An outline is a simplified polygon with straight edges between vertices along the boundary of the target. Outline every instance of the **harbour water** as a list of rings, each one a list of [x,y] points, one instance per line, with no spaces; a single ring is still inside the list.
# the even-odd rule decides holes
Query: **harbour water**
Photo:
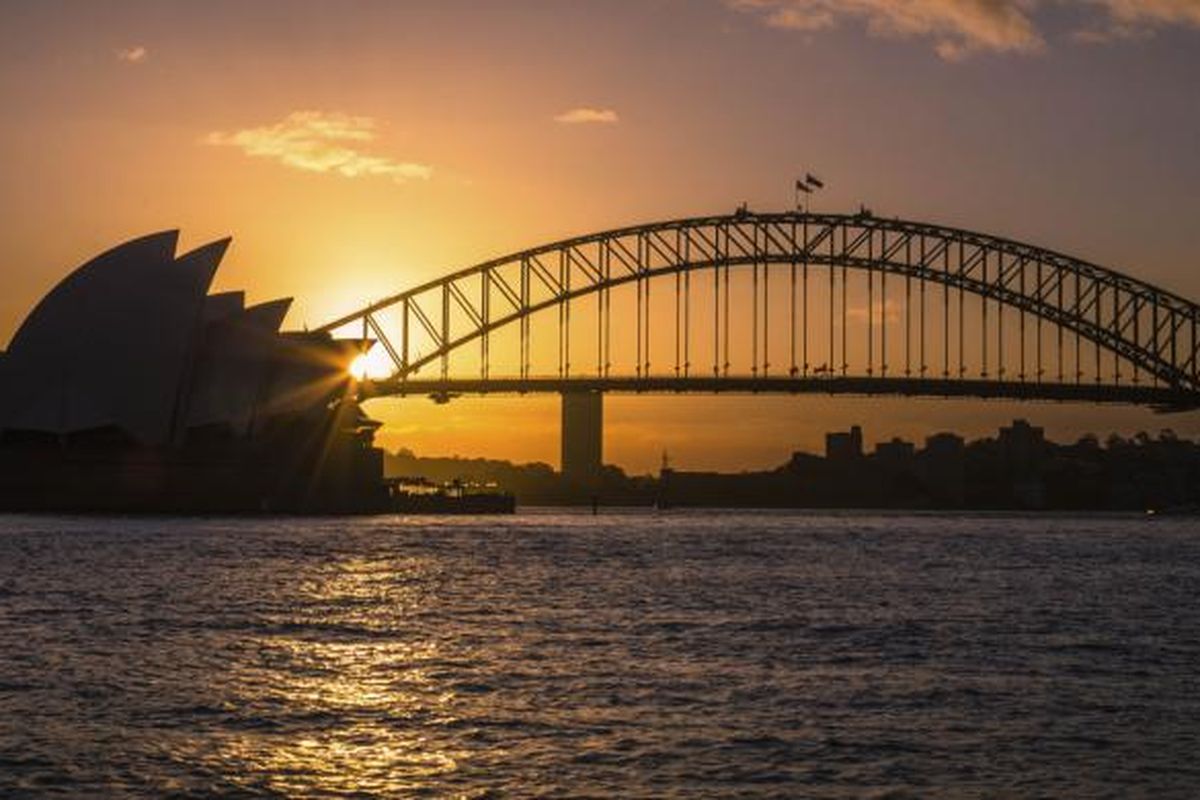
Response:
[[[0,517],[0,797],[816,797],[820,798],[1113,797],[1193,798],[1200,795],[1200,528],[1195,519],[1094,516],[779,514],[745,512],[573,514],[526,512],[511,518],[213,519]]]

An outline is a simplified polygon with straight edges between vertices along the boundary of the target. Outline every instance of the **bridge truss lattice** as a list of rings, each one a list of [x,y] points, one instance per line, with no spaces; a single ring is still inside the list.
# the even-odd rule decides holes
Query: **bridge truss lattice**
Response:
[[[332,332],[356,326],[385,350],[395,370],[388,379],[372,382],[371,394],[561,390],[570,386],[638,391],[809,391],[990,396],[1132,402],[1168,408],[1200,407],[1200,307],[1175,294],[1090,262],[1005,238],[960,229],[868,215],[745,212],[628,227],[555,242],[488,261],[412,288],[322,326]],[[557,311],[557,368],[551,376],[532,373],[533,316]],[[493,376],[492,337],[516,326],[517,370]],[[586,297],[591,305],[585,367],[571,362],[581,333],[571,314]],[[472,376],[451,375],[451,355],[478,347]],[[614,370],[614,339],[630,349],[634,369],[618,375]],[[750,369],[732,368],[734,345],[743,350]],[[632,295],[614,306],[615,292]],[[437,367],[437,378],[418,374]]]

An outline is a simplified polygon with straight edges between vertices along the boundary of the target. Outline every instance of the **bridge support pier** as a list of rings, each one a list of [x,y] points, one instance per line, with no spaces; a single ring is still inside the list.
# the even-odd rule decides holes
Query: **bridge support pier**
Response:
[[[598,489],[602,470],[603,394],[597,391],[576,391],[562,392],[561,443],[561,468],[564,479],[577,487],[592,490]]]

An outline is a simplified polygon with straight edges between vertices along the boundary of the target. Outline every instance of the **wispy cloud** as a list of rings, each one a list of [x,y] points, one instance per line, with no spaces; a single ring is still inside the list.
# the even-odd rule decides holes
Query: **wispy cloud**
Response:
[[[577,107],[563,112],[553,117],[556,122],[566,124],[614,124],[619,122],[619,116],[615,110],[606,108],[584,107]]]
[[[115,56],[119,61],[130,64],[139,64],[145,61],[149,55],[148,49],[142,45],[135,45],[128,47],[119,49],[114,52]]]
[[[870,309],[871,319],[882,320],[889,324],[898,324],[901,320],[900,308],[897,302],[889,299],[885,302],[876,301],[869,306],[863,305],[852,306],[847,309],[847,316],[852,319],[863,320],[868,319],[868,308]]]
[[[1158,29],[1171,26],[1200,27],[1200,0],[1086,0],[1091,5],[1097,6],[1104,12],[1102,19],[1090,22],[1075,32],[1074,36],[1079,42],[1100,43],[1121,39],[1144,38],[1153,35]]]
[[[1151,35],[1157,29],[1170,26],[1200,26],[1200,0],[725,0],[729,7],[758,16],[769,27],[810,33],[836,27],[843,20],[860,21],[872,36],[930,39],[937,54],[947,61],[958,61],[980,52],[1003,53],[1036,53],[1045,49],[1047,43],[1039,22],[1039,12],[1047,8],[1073,7],[1085,20],[1072,36],[1077,40],[1097,42]]]
[[[728,0],[728,4],[735,9],[759,15],[767,25],[782,29],[812,32],[834,27],[843,19],[861,19],[871,35],[894,37],[920,37],[932,39],[937,53],[946,60],[959,60],[977,51],[1008,52],[1035,52],[1043,49],[1044,41],[1030,15],[1035,0]]]
[[[309,110],[293,112],[278,123],[231,132],[211,132],[201,140],[208,145],[237,147],[249,156],[273,159],[289,167],[306,171],[338,174],[346,177],[387,176],[399,183],[415,179],[426,180],[432,176],[434,168],[425,164],[397,160],[359,150],[362,144],[374,141],[377,137],[375,120],[369,117]]]

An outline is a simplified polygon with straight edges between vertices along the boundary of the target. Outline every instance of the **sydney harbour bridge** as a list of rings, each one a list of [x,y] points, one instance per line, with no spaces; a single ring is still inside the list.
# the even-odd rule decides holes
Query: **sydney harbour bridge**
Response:
[[[1171,412],[1200,408],[1200,306],[1176,294],[1085,260],[1002,237],[944,226],[859,214],[756,213],[741,209],[734,214],[674,220],[611,230],[543,245],[471,266],[367,306],[318,329],[370,337],[387,357],[387,372],[359,382],[361,398],[426,395],[443,402],[461,394],[554,392],[563,395],[564,471],[583,475],[599,467],[603,393],[802,393],[991,398],[1133,404]]]

